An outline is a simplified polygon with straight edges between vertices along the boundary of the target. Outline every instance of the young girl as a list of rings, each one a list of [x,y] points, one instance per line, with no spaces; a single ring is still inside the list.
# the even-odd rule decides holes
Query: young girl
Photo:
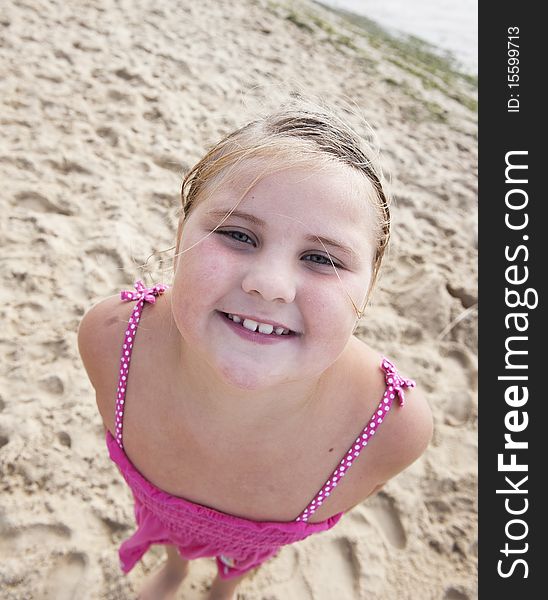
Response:
[[[249,124],[223,139],[187,174],[182,187],[182,211],[176,241],[174,278],[171,286],[136,283],[135,289],[99,302],[86,313],[79,328],[79,347],[105,425],[107,449],[134,494],[137,531],[120,546],[121,569],[127,574],[152,544],[164,544],[168,555],[164,566],[146,581],[140,599],[173,598],[193,558],[216,557],[218,574],[210,590],[210,599],[231,599],[239,581],[286,545],[333,527],[345,513],[371,495],[421,455],[431,439],[432,418],[424,398],[387,358],[353,335],[377,276],[389,236],[389,206],[378,174],[353,131],[328,112],[283,107],[279,112]]]

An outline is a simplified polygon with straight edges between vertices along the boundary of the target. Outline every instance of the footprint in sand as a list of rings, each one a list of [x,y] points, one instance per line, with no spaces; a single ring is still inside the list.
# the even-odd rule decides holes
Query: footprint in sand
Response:
[[[277,585],[284,584],[291,581],[300,574],[298,552],[296,548],[290,546],[284,548],[272,559],[267,564],[262,572],[269,588]]]
[[[50,375],[38,381],[38,384],[42,390],[54,395],[62,395],[64,391],[64,384],[62,380],[59,376],[55,375]]]
[[[476,407],[477,378],[478,374],[476,358],[460,343],[445,342],[440,349],[440,354],[445,358],[444,371],[444,378],[452,383],[446,388],[443,410],[445,423],[452,426],[461,426],[467,423],[475,417]]]
[[[5,522],[0,524],[0,554],[7,556],[24,553],[29,549],[38,547],[47,548],[55,547],[59,543],[59,539],[69,539],[72,534],[72,529],[61,523],[56,523],[51,525],[45,524],[37,524],[20,527],[16,527]]]
[[[385,548],[383,544],[377,543],[379,531],[376,515],[365,506],[369,504],[369,501],[354,508],[349,514],[347,518],[351,524],[352,538],[356,540],[356,549],[354,555],[359,561],[359,572],[356,568],[356,575],[360,590],[361,595],[356,594],[356,598],[381,598],[385,589],[387,579],[390,575],[386,572],[389,568],[391,548]]]
[[[75,213],[67,206],[60,205],[53,202],[45,196],[32,190],[25,190],[16,194],[14,203],[17,207],[26,209],[34,212],[53,213],[69,216]]]
[[[444,405],[444,422],[451,426],[460,426],[464,425],[470,421],[474,414],[474,396],[469,390],[461,388],[447,393],[446,401]]]
[[[115,250],[101,246],[96,246],[86,250],[86,255],[91,259],[90,263],[92,266],[88,275],[88,285],[86,287],[93,297],[95,291],[94,286],[99,288],[103,287],[105,283],[112,285],[114,281],[125,285],[124,266],[121,255]]]
[[[27,302],[22,302],[15,305],[19,317],[27,321],[34,321],[38,320],[43,319],[43,315],[46,309],[45,305],[41,303],[30,301],[25,301]]]
[[[88,563],[88,558],[86,554],[77,552],[72,552],[55,560],[46,578],[46,582],[41,597],[44,600],[77,600],[83,596],[84,591],[82,585],[82,581],[85,570]]]
[[[335,598],[343,600],[352,600],[360,597],[360,586],[361,568],[355,544],[346,538],[333,539],[330,543],[324,543],[321,548],[316,554],[314,574],[314,579],[307,581],[316,600],[331,600]],[[333,577],[333,573],[337,573],[337,578]]]
[[[393,305],[398,314],[416,323],[427,333],[434,335],[438,334],[451,320],[451,310],[452,298],[447,291],[445,282],[442,276],[430,267],[414,265],[414,268],[408,268],[408,272],[403,275],[397,273],[391,274],[392,280],[385,283],[385,289],[393,294]],[[429,310],[425,312],[424,306],[430,306]],[[417,287],[417,281],[422,282]]]
[[[450,359],[450,361],[445,361],[447,366],[444,368],[449,368],[453,371],[452,375],[459,379],[456,380],[459,386],[465,386],[474,391],[477,390],[477,384],[478,370],[476,357],[463,345],[459,343],[446,342],[440,346],[440,353],[442,357]]]
[[[59,359],[72,357],[73,348],[65,338],[61,338],[57,339],[52,339],[39,343],[42,348],[40,355],[41,359],[51,359],[50,362]]]
[[[401,549],[406,547],[407,540],[405,531],[401,522],[399,512],[395,506],[394,500],[385,493],[381,492],[367,501],[367,512],[372,515],[372,520],[382,532],[387,540],[395,547]]]
[[[72,530],[63,523],[45,524],[37,524],[26,526],[15,526],[7,522],[1,513],[0,515],[0,556],[10,557],[23,556],[38,549],[43,554],[49,554],[52,548],[58,548],[64,540],[72,538]],[[81,581],[88,563],[88,558],[86,554],[78,552],[69,552],[63,555],[52,557],[53,564],[49,572],[44,579],[44,586],[36,596],[42,600],[76,600],[85,596]]]

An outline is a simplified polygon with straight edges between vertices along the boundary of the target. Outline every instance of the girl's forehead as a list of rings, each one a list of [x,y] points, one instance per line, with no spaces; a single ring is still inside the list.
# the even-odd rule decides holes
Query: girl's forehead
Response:
[[[374,206],[375,191],[372,185],[366,177],[347,166],[327,164],[295,167],[287,167],[271,172],[265,172],[255,165],[247,166],[229,177],[221,178],[204,196],[203,203],[206,210],[225,208],[229,210],[236,207],[267,213],[285,214],[289,217],[299,215],[306,222],[316,222],[327,221],[334,225],[338,223],[350,223],[355,228],[374,228],[375,211]]]

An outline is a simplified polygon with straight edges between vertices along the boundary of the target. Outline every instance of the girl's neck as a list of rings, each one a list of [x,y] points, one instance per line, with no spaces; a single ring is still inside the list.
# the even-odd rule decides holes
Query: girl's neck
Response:
[[[181,338],[175,366],[178,374],[175,379],[178,391],[183,389],[185,393],[177,392],[186,413],[194,421],[206,421],[210,426],[217,422],[224,427],[239,431],[252,429],[256,431],[269,430],[286,427],[289,423],[300,423],[323,408],[322,398],[326,398],[327,383],[330,378],[327,372],[316,378],[289,382],[258,390],[246,390],[224,381],[203,359],[184,344]]]

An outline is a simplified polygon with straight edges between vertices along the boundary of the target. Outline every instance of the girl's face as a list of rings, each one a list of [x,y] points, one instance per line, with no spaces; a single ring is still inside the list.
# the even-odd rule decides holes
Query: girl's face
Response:
[[[173,316],[185,344],[226,382],[243,389],[253,390],[321,375],[341,354],[349,340],[356,322],[356,315],[345,289],[359,308],[364,301],[371,277],[375,244],[374,239],[375,217],[371,199],[374,190],[361,175],[343,166],[311,170],[293,168],[265,176],[246,192],[258,171],[250,163],[237,183],[224,183],[196,205],[184,225],[172,293]],[[237,209],[212,233],[223,218],[237,203]],[[332,267],[325,249],[329,251],[339,276]],[[261,330],[251,331],[259,322]],[[226,315],[236,315],[233,321]]]

